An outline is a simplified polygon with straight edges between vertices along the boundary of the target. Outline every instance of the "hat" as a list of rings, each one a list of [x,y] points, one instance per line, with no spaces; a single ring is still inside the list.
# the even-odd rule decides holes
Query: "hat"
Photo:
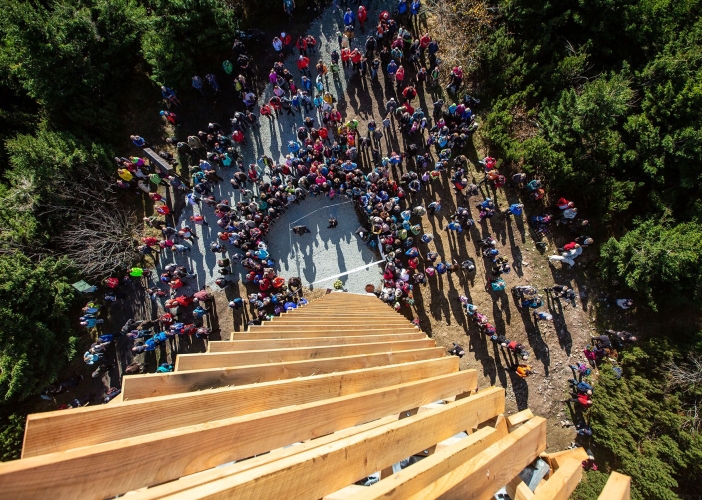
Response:
[[[301,55],[299,56],[299,60],[301,60],[305,57],[302,55]]]

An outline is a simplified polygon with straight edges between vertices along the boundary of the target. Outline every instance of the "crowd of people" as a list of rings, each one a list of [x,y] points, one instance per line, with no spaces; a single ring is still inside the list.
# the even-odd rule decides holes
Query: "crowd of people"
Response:
[[[384,10],[372,21],[365,6],[340,10],[344,27],[327,59],[319,49],[322,42],[310,34],[282,33],[271,40],[276,56],[267,76],[267,100],[259,90],[251,56],[241,41],[234,42],[233,57],[222,64],[227,80],[222,86],[214,74],[192,77],[192,85],[200,94],[234,92],[242,103],[227,124],[212,123],[181,141],[168,139],[188,168],[187,180],[174,170],[164,171],[141,155],[117,159],[117,187],[146,195],[153,201],[155,215],[143,219],[150,232],[140,242],[139,251],[156,259],[189,253],[195,240],[211,235],[205,246],[216,255],[218,289],[235,288],[234,274],[242,274],[248,296],[231,298],[228,305],[236,315],[252,310],[251,325],[306,304],[301,278],[280,276],[266,242],[285,209],[309,196],[344,197],[351,199],[365,222],[356,234],[383,256],[382,285],[374,289],[379,298],[397,310],[414,307],[416,289],[456,273],[472,276],[478,271],[474,259],[443,259],[432,244],[435,235],[425,230],[427,220],[447,219],[439,228],[454,238],[465,237],[474,227],[494,217],[523,218],[525,205],[517,202],[501,209],[496,200],[501,190],[509,189],[542,207],[546,194],[540,179],[529,179],[523,172],[509,173],[490,155],[473,164],[462,151],[479,126],[474,111],[481,101],[463,92],[463,69],[458,65],[443,72],[438,41],[419,29],[416,17],[421,8],[420,0],[399,0],[396,14]],[[127,338],[133,355],[157,351],[169,344],[177,351],[177,339],[198,338],[206,340],[213,331],[207,319],[213,295],[206,289],[185,293],[198,277],[187,268],[170,262],[158,271],[134,266],[124,276],[107,278],[107,302],[118,301],[122,285],[140,281],[153,301],[162,302],[163,312],[156,320],[129,320],[119,333],[101,336],[83,357],[99,377],[113,366],[104,356],[117,337]],[[561,197],[552,209],[526,219],[537,236],[545,237],[562,225],[574,236],[548,259],[571,267],[593,241],[573,202]],[[352,84],[379,85],[381,80],[396,95],[380,105],[381,120],[345,116],[339,107],[334,82],[343,77]],[[523,344],[508,339],[463,294],[458,298],[471,324],[509,356],[509,367],[522,379],[536,373],[528,363],[529,353]],[[511,289],[518,308],[529,313],[535,324],[555,320],[545,307],[551,299],[576,306],[576,293],[568,285],[554,285],[539,292],[535,286],[516,286]],[[249,159],[246,154],[248,142],[261,133],[261,116],[271,125],[283,115],[299,115],[299,124],[283,142],[283,151]],[[478,241],[486,272],[486,290],[493,294],[505,293],[512,264],[492,236]],[[444,216],[442,200],[426,196],[447,178],[456,193],[456,209]],[[172,125],[182,125],[175,112],[182,103],[174,90],[163,85],[161,93],[167,108],[160,115]],[[576,392],[572,401],[586,408],[580,399],[583,394],[591,401],[592,389],[582,378],[588,374],[579,368],[571,383]],[[592,347],[593,362],[612,356],[612,344],[604,334]],[[97,327],[99,306],[90,302],[80,320],[87,328]],[[216,185],[228,180],[236,197],[218,199]],[[183,199],[185,207],[180,223],[174,219],[174,200]],[[148,367],[135,360],[126,367],[126,373],[143,373]],[[145,139],[136,134],[129,138],[136,149],[152,146]],[[157,154],[173,166],[179,161],[163,147]],[[637,338],[619,331],[614,337],[620,346]],[[431,94],[431,109],[421,109],[419,93]],[[467,351],[455,342],[448,352],[461,358]],[[303,225],[291,228],[301,238],[311,231]],[[284,65],[289,55],[294,56],[297,73]],[[166,373],[174,368],[168,362],[159,364],[157,371]],[[353,49],[356,26],[365,34]],[[111,387],[105,400],[115,397],[119,390]],[[202,210],[203,205],[213,209],[214,217]],[[338,222],[331,217],[328,228],[335,228]],[[441,77],[446,84],[444,91],[437,85]],[[290,16],[295,5],[285,4]]]

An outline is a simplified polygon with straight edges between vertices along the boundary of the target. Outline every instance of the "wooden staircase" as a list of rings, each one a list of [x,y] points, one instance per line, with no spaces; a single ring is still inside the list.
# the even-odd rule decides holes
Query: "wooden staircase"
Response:
[[[476,370],[459,370],[458,358],[446,356],[446,351],[374,296],[333,293],[227,341],[210,342],[207,353],[178,356],[174,373],[127,376],[123,382],[123,400],[100,406],[30,415],[27,421],[22,459],[0,465],[0,490],[7,499],[104,499],[128,493],[131,500],[156,499],[367,499],[490,498],[504,486],[513,499],[567,499],[581,478],[582,448],[545,456],[546,420],[526,410],[505,418],[504,389],[492,387],[478,391]],[[517,475],[540,455],[549,463],[549,477],[532,491]],[[629,478],[613,473],[600,499],[628,499]],[[380,470],[382,480],[368,487],[353,484]],[[422,459],[403,470],[399,462],[413,455]]]

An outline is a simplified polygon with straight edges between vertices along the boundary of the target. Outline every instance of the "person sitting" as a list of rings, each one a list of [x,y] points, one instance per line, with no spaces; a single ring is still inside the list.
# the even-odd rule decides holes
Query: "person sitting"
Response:
[[[305,234],[306,233],[311,233],[311,232],[306,226],[302,225],[298,226],[296,226],[292,228],[292,230],[295,234],[300,236]]]

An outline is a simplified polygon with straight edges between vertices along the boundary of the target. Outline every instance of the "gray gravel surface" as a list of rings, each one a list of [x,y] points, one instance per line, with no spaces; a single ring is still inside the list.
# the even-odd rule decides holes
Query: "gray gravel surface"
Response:
[[[378,255],[366,246],[355,233],[360,224],[352,203],[338,204],[348,200],[342,196],[330,201],[326,198],[309,196],[298,205],[293,205],[274,225],[267,238],[272,258],[276,260],[279,272],[283,277],[300,276],[306,283],[312,283],[337,274],[363,268],[342,278],[346,290],[363,294],[366,283],[380,284],[381,269],[377,264],[363,270],[364,265],[380,260]],[[197,236],[191,251],[182,256],[173,255],[169,252],[161,258],[161,266],[174,261],[193,269],[197,276],[197,283],[193,281],[181,292],[191,293],[204,285],[214,286],[214,280],[218,277],[216,265],[217,256],[208,250],[209,243],[217,238],[218,227],[213,209],[203,206],[194,208],[186,207],[181,216],[178,227],[188,224],[195,229]],[[248,144],[241,149],[245,166],[252,163],[265,154],[277,162],[285,157],[288,141],[295,139],[295,127],[301,125],[306,114],[290,116],[283,111],[277,120],[271,121],[262,117],[260,129],[247,133]],[[331,50],[339,49],[336,33],[343,28],[342,11],[329,7],[313,22],[308,31],[318,40],[317,53],[310,56],[310,67],[314,76],[314,66],[320,58],[329,66]],[[362,112],[361,107],[371,111],[371,96],[358,85],[351,86],[351,92],[347,93],[348,80],[342,66],[341,77],[337,82],[329,77],[327,87],[337,98],[336,106],[345,117],[354,115],[369,119],[370,113]],[[351,42],[351,48],[363,49],[367,35],[371,32],[381,10],[380,6],[369,7],[368,20],[365,34],[356,29],[356,36]],[[242,199],[226,180],[215,187],[214,196],[218,199],[228,199],[233,203]],[[305,216],[300,223],[306,225],[313,233],[300,236],[290,234],[289,223]],[[296,84],[300,81],[300,73],[296,65],[298,55],[296,49],[285,61],[286,66],[296,78]],[[188,219],[194,213],[202,213],[211,226],[193,226]],[[258,103],[266,103],[272,95],[272,87],[268,84]],[[383,86],[377,84],[373,90],[375,100],[384,100]],[[327,229],[327,221],[331,213],[338,218],[338,228]],[[331,287],[335,280],[331,279],[315,286]],[[241,278],[242,266],[235,266],[235,277]],[[321,117],[312,109],[311,114],[319,125]],[[380,116],[374,118],[379,122]]]

